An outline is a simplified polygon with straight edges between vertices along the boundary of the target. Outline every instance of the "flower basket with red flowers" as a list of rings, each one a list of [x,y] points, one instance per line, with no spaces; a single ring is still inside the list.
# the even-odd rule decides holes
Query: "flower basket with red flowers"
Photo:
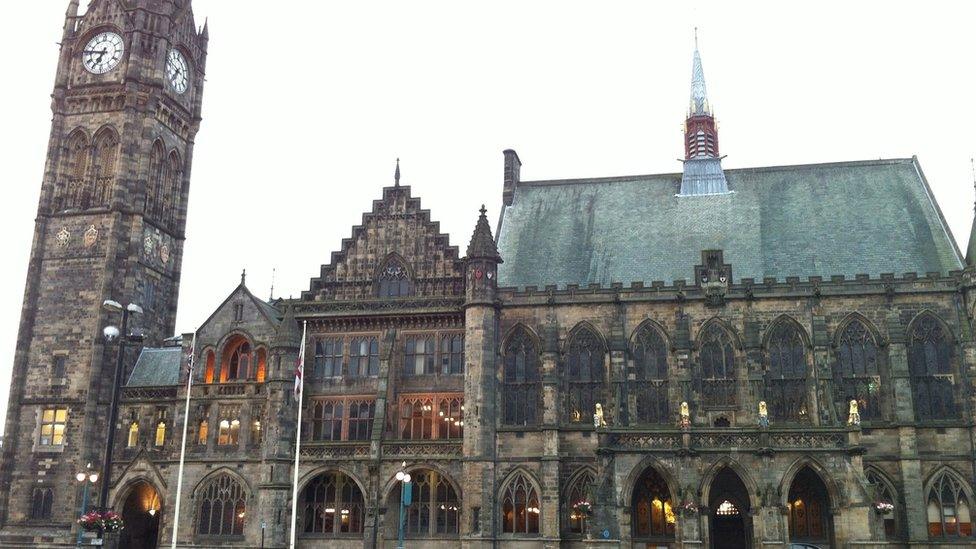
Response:
[[[121,516],[113,511],[100,512],[98,511],[92,511],[81,516],[77,522],[85,531],[112,532],[120,531],[124,526]]]

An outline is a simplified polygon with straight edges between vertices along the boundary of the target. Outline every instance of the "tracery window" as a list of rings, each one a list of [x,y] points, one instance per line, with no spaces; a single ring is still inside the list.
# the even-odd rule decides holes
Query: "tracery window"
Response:
[[[412,503],[407,509],[405,524],[405,534],[410,537],[421,537],[437,535],[457,535],[459,530],[460,500],[452,484],[441,474],[432,470],[411,470]],[[393,488],[391,500],[398,503],[402,488],[399,481]]]
[[[628,382],[628,406],[631,412],[630,422],[647,424],[670,422],[668,390],[668,350],[664,339],[658,330],[648,325],[643,325],[633,339],[631,352],[634,363],[634,379]]]
[[[409,440],[432,439],[460,439],[463,435],[463,395],[457,394],[436,394],[434,395],[404,395],[400,401],[400,430],[401,438]]]
[[[316,400],[311,403],[311,420],[312,426],[310,436],[312,440],[323,441],[358,440],[370,440],[375,406],[375,400],[371,398],[357,397],[343,397],[324,400]]]
[[[669,489],[666,482],[657,471],[649,467],[642,474],[635,485],[632,499],[633,533],[635,538],[649,538],[668,539],[674,536],[676,519]]]
[[[946,419],[954,418],[958,416],[954,393],[955,380],[952,373],[951,356],[952,352],[949,337],[941,322],[930,314],[925,314],[913,322],[908,341],[908,358],[916,420],[920,421]]]
[[[401,438],[409,440],[424,439],[429,439],[433,438],[433,399],[429,398],[420,397],[418,398],[408,398],[402,399],[400,407],[401,411]]]
[[[375,401],[364,399],[362,400],[351,400],[348,405],[349,412],[347,433],[347,440],[370,440],[375,408]]]
[[[461,439],[463,428],[463,409],[462,398],[459,396],[452,398],[443,398],[439,400],[438,411],[438,429],[439,433],[438,438],[443,439]]]
[[[893,540],[899,537],[897,525],[897,521],[900,510],[898,505],[898,501],[889,483],[875,470],[870,469],[865,471],[866,478],[873,491],[873,501],[875,504],[880,503],[891,505],[894,509],[890,512],[878,515],[882,523],[886,540]]]
[[[323,338],[315,342],[315,353],[313,361],[313,365],[312,378],[318,379],[340,376],[341,372],[343,357],[343,340],[340,338]]]
[[[585,327],[576,332],[568,347],[565,377],[567,388],[566,392],[565,421],[572,423],[586,423],[590,422],[597,403],[607,404],[605,385],[605,369],[604,365],[605,351],[600,339],[591,329]]]
[[[155,141],[150,152],[149,168],[144,209],[145,213],[157,219],[159,218],[160,207],[162,198],[162,170],[165,153],[161,141]]]
[[[929,491],[927,507],[929,537],[934,538],[972,537],[973,531],[970,499],[961,482],[953,475],[943,472],[933,483]]]
[[[807,406],[807,365],[804,341],[798,327],[790,321],[780,321],[773,328],[769,338],[767,351],[768,367],[765,374],[764,399],[767,404],[770,418],[781,421],[805,421],[809,420]]]
[[[405,347],[404,375],[414,375],[435,374],[435,355],[436,349],[433,336],[410,336],[406,338]]]
[[[441,347],[440,351],[441,373],[445,375],[459,375],[464,373],[464,340],[462,334],[447,334],[441,336]]]
[[[109,129],[104,129],[95,137],[93,150],[94,166],[94,184],[89,206],[95,206],[108,205],[114,184],[119,145],[119,140],[115,132]]]
[[[228,474],[220,474],[209,481],[200,493],[201,503],[199,508],[198,531],[200,535],[221,537],[242,536],[244,531],[247,497],[243,486],[234,478]]]
[[[503,533],[522,534],[538,534],[541,514],[540,501],[534,484],[522,473],[517,473],[504,488],[500,499],[503,528]]]
[[[699,356],[702,375],[701,388],[703,403],[709,406],[734,406],[736,402],[735,356],[731,336],[717,324],[711,324],[702,332]]]
[[[53,498],[54,496],[52,488],[34,488],[32,492],[31,503],[31,519],[40,520],[46,520],[52,518]]]
[[[303,533],[308,534],[316,534],[333,537],[345,534],[361,534],[363,530],[364,499],[358,484],[348,476],[340,472],[326,472],[316,477],[304,488],[301,496]]]
[[[849,401],[858,400],[858,410],[862,421],[881,419],[880,379],[878,361],[878,346],[874,337],[862,321],[854,319],[845,326],[838,341],[837,358],[834,369],[834,390],[838,408],[845,417]]]
[[[232,348],[229,358],[227,376],[224,381],[247,380],[249,376],[251,363],[251,346],[245,339]]]
[[[218,425],[218,437],[217,444],[221,446],[235,446],[239,444],[240,422],[238,419],[222,419]]]
[[[578,475],[573,480],[569,488],[568,493],[569,497],[566,501],[566,510],[568,517],[569,532],[572,534],[583,534],[587,532],[588,517],[586,513],[578,510],[574,507],[579,503],[584,502],[591,504],[593,503],[592,492],[594,481],[594,475],[588,469]]]
[[[367,376],[375,376],[379,374],[379,348],[378,339],[374,336],[367,337],[356,337],[351,339],[349,348],[350,356],[349,365],[347,375],[352,377]]]
[[[410,295],[410,283],[407,270],[397,259],[390,259],[379,273],[378,278],[378,296],[382,298],[391,297],[401,297]]]
[[[169,166],[167,183],[169,188],[164,191],[168,195],[169,207],[162,213],[166,218],[166,222],[173,226],[178,218],[182,195],[182,169],[180,160],[178,155],[174,151],[170,153],[168,162]]]
[[[208,421],[205,419],[199,422],[198,428],[198,432],[197,443],[200,445],[206,445],[208,437]]]
[[[139,425],[137,421],[132,421],[128,430],[127,447],[132,449],[138,445],[139,429]]]
[[[504,355],[502,394],[503,405],[502,416],[503,424],[513,426],[535,425],[538,421],[539,408],[541,401],[541,382],[539,352],[534,339],[521,325],[509,338],[506,344]]]
[[[58,211],[66,209],[80,207],[84,192],[89,160],[89,142],[83,131],[78,130],[72,133],[68,140],[61,172],[61,180],[59,187],[58,195],[55,200],[55,210]]]

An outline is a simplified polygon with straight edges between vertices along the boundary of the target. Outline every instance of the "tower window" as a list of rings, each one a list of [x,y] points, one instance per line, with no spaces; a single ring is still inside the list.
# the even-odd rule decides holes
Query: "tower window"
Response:
[[[40,431],[40,437],[39,444],[42,446],[63,446],[66,432],[67,409],[63,408],[49,408],[43,410]]]

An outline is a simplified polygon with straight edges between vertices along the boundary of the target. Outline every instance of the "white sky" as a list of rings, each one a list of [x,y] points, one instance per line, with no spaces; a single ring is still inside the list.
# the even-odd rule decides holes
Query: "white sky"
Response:
[[[177,330],[193,331],[238,283],[240,270],[247,267],[249,287],[262,298],[268,295],[273,267],[277,267],[276,296],[298,295],[392,179],[395,157],[401,157],[403,178],[463,252],[481,204],[486,203],[494,227],[501,200],[503,148],[514,147],[523,159],[523,180],[679,172],[682,122],[688,102],[693,27],[697,25],[710,98],[718,117],[725,168],[918,156],[959,245],[965,251],[973,214],[973,194],[969,158],[976,153],[976,118],[973,107],[976,3],[841,2],[690,2],[456,1],[362,2],[193,0],[198,24],[209,15],[211,36],[202,127],[195,150]],[[51,117],[50,99],[66,0],[38,0],[9,6],[0,22],[0,34],[10,50],[3,57],[0,146],[6,194],[0,205],[5,291],[0,294],[0,380],[10,375]],[[0,414],[5,412],[7,386],[0,382]]]

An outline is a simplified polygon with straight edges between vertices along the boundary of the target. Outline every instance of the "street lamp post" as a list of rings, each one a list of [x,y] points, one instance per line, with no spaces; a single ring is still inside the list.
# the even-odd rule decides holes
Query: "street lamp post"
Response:
[[[112,456],[116,425],[118,418],[118,401],[122,383],[125,347],[127,342],[142,342],[142,335],[128,333],[128,322],[130,313],[143,313],[143,309],[139,305],[131,303],[124,307],[118,302],[111,300],[106,300],[103,304],[104,309],[111,312],[121,313],[121,327],[106,326],[103,331],[106,341],[110,343],[116,339],[120,340],[110,402],[110,409],[108,429],[102,475],[103,482],[101,486],[99,500],[99,507],[103,510],[107,509],[108,492],[111,476]]]
[[[406,462],[402,462],[401,471],[397,472],[396,479],[401,482],[401,494],[399,510],[399,517],[398,536],[397,549],[404,549],[405,514],[405,510],[412,502],[412,491],[411,478],[410,474],[405,471],[406,466]]]
[[[96,483],[99,478],[98,473],[91,470],[91,463],[88,463],[85,472],[80,472],[76,474],[76,480],[83,485],[83,494],[79,517],[84,515],[87,512],[89,496],[89,486]],[[79,523],[76,543],[79,548],[82,544],[82,528]]]

